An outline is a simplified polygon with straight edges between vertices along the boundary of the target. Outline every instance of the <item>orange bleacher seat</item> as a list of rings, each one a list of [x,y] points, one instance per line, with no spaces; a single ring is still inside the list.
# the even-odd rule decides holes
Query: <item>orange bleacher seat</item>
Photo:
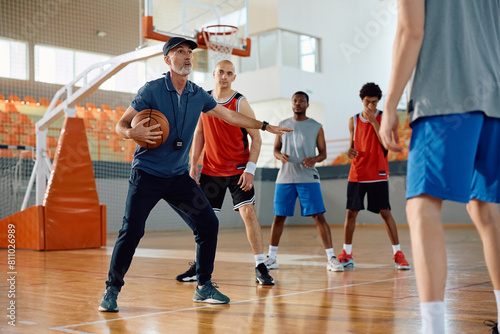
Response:
[[[29,117],[28,115],[19,113],[17,116],[17,123],[20,124],[18,123],[25,125],[30,125],[30,127],[33,123]]]
[[[25,96],[23,100],[25,104],[33,106],[36,106],[36,101],[33,97],[29,96]]]
[[[36,136],[34,135],[30,135],[25,137],[25,145],[27,146],[31,146],[35,147],[36,145]]]
[[[46,98],[40,98],[39,101],[40,106],[47,107],[50,105],[50,100]]]
[[[111,111],[112,109],[109,105],[105,104],[101,104],[101,110]]]
[[[13,145],[15,146],[20,145],[20,141],[18,137],[16,135],[12,134],[6,134],[4,138],[5,143],[8,145]]]
[[[4,98],[3,94],[0,93],[0,100],[5,100],[5,96]]]
[[[27,133],[25,129],[22,126],[18,125],[14,125],[16,126],[12,126],[10,130],[10,133],[16,135],[27,135]]]
[[[109,147],[112,151],[116,152],[120,152],[125,150],[124,149],[118,142],[114,140],[110,140],[109,143]]]
[[[0,149],[0,157],[13,157],[13,153],[12,150],[6,149]]]
[[[95,110],[93,109],[97,110],[97,108],[94,103],[92,103],[88,102],[87,104],[86,102],[86,109],[89,110]]]
[[[46,143],[47,143],[47,147],[52,148],[53,148],[57,147],[58,141],[55,137],[51,136],[47,136]]]
[[[6,134],[7,133],[8,133],[7,129],[4,129],[6,128],[2,125],[0,125],[0,133]]]
[[[13,103],[17,103],[20,104],[21,102],[21,98],[20,100],[19,96],[15,95],[9,95],[8,98],[9,101]]]
[[[9,115],[9,114],[1,112],[0,115],[0,123],[5,124],[7,124],[14,123],[12,119]]]
[[[11,113],[17,113],[18,111],[14,103],[10,102],[7,102],[5,105],[5,111]]]

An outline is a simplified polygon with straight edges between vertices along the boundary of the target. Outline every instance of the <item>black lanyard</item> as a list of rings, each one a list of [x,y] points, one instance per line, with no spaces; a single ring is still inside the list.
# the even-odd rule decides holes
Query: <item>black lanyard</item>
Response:
[[[177,132],[178,136],[176,140],[174,142],[174,150],[178,150],[182,149],[183,146],[182,135],[187,112],[188,102],[189,98],[189,94],[187,93],[185,109],[184,118],[183,116],[183,121],[180,133],[177,127],[178,122],[176,120],[176,111],[175,106],[173,102],[172,93],[169,91],[173,112],[174,120],[175,124],[175,128]]]

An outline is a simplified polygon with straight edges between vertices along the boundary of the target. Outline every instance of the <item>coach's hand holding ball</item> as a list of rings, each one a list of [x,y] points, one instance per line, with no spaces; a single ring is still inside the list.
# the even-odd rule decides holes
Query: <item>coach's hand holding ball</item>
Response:
[[[131,124],[130,135],[138,145],[145,148],[152,149],[162,145],[166,140],[169,134],[169,123],[166,117],[159,111],[151,109],[146,109],[137,113],[132,120]]]

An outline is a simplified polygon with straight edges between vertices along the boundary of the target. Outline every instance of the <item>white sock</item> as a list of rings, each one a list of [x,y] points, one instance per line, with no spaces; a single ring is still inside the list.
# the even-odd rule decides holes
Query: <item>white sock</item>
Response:
[[[330,249],[325,249],[326,255],[327,255],[327,259],[329,260],[333,257],[335,256],[334,251],[334,249],[332,248],[328,248]]]
[[[268,256],[273,259],[277,258],[276,257],[277,252],[278,248],[278,246],[275,246],[269,245],[269,251]]]
[[[256,266],[257,266],[262,263],[264,263],[264,254],[256,254],[255,256],[254,254],[255,263],[256,261]]]
[[[392,245],[394,255],[395,253],[396,255],[396,252],[401,250],[400,245],[401,244],[396,244],[398,245]]]
[[[352,253],[352,244],[343,244],[343,248],[348,255]]]
[[[494,290],[495,298],[496,298],[497,310],[498,315],[497,316],[497,323],[499,323],[500,325],[500,290]]]
[[[427,334],[445,334],[445,320],[444,316],[445,306],[444,301],[438,301],[434,302],[430,302],[420,303],[420,307],[422,320],[422,333]]]

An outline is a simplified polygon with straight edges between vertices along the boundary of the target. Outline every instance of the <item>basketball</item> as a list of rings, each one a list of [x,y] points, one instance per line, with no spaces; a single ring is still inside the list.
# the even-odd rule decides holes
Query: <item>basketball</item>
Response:
[[[146,109],[137,113],[132,120],[131,125],[133,127],[142,120],[146,118],[151,118],[148,122],[144,123],[144,126],[147,127],[153,126],[160,123],[160,127],[153,131],[161,130],[163,132],[160,139],[155,140],[156,144],[153,144],[142,141],[135,140],[136,143],[142,147],[150,149],[156,148],[163,144],[166,140],[169,134],[169,123],[165,115],[157,110],[151,109]]]

